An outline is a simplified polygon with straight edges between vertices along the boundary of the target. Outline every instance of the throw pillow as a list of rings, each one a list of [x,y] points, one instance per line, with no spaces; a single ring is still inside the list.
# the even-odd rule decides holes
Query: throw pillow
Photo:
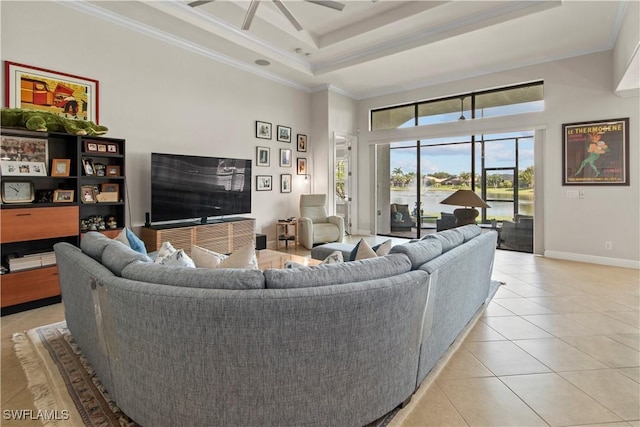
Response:
[[[160,264],[161,264],[163,259],[169,256],[177,250],[172,246],[170,242],[164,242],[161,246],[157,253],[155,261],[155,263]]]
[[[144,242],[139,238],[130,230],[131,229],[126,228],[122,231],[125,231],[127,239],[131,248],[136,251],[143,254],[148,254]]]
[[[361,239],[350,254],[349,261],[353,261],[358,260],[377,257],[376,253],[364,239]]]
[[[228,268],[251,269],[258,269],[258,265],[254,245],[250,244],[239,249],[235,252],[230,255],[224,260],[220,263],[219,268]]]
[[[330,264],[335,264],[344,262],[344,258],[341,251],[334,251],[323,260],[319,265]],[[284,268],[295,268],[306,267],[305,265],[294,261],[288,261],[284,263]]]
[[[372,250],[376,253],[377,256],[384,256],[388,254],[392,246],[392,241],[393,240],[389,239],[388,240],[384,242],[373,247],[372,246]]]
[[[122,229],[120,233],[114,238],[114,240],[119,241],[129,247],[131,247],[129,240],[127,237],[126,228],[124,229]]]
[[[183,249],[181,249],[176,251],[165,257],[158,263],[165,266],[171,266],[175,267],[175,266],[195,268],[195,264],[191,258],[185,253]]]
[[[208,249],[193,245],[191,249],[191,256],[197,268],[209,268],[211,269],[219,267],[221,263],[229,257],[228,255],[222,254]]]

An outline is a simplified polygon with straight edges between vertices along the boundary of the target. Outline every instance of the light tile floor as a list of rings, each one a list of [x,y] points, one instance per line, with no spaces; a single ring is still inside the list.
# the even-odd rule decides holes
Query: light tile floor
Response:
[[[505,282],[461,345],[433,382],[396,416],[392,424],[403,426],[568,426],[573,425],[640,426],[640,271],[551,259],[515,252],[497,251],[493,278]],[[2,342],[1,409],[34,409],[33,398],[11,344],[11,333],[62,320],[64,316],[62,303],[1,318]],[[310,252],[300,248],[290,248],[287,252],[305,256]],[[2,420],[2,426],[25,426],[24,422]],[[369,237],[371,244],[387,239],[380,237]]]

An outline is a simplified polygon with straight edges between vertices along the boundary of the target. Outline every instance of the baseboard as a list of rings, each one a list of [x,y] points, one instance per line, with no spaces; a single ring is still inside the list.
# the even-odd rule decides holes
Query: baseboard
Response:
[[[544,257],[559,259],[582,262],[627,268],[640,269],[640,261],[622,259],[589,255],[546,250],[544,253]]]

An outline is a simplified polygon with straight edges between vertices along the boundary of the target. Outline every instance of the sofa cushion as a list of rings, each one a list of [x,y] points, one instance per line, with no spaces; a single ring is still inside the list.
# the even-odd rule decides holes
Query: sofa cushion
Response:
[[[442,253],[445,253],[463,243],[464,243],[464,236],[459,228],[456,228],[443,231],[432,234],[427,235],[423,240],[435,239],[441,242],[442,246]]]
[[[257,271],[258,267],[257,258],[255,252],[255,248],[253,244],[249,244],[242,247],[235,251],[220,263],[219,268],[253,269]]]
[[[218,268],[221,262],[228,258],[228,255],[219,253],[211,250],[194,245],[192,245],[191,250],[191,256],[197,268]]]
[[[463,237],[463,241],[466,242],[476,237],[481,234],[482,230],[477,224],[471,224],[463,226],[457,228],[457,230],[461,233]]]
[[[390,254],[403,254],[407,256],[411,263],[412,269],[416,269],[421,266],[421,265],[438,256],[442,253],[442,243],[436,239],[424,239],[416,242],[411,242],[399,245],[393,246],[390,251]]]
[[[264,271],[266,288],[278,289],[312,287],[353,283],[389,277],[406,272],[411,270],[411,263],[407,257],[401,254],[396,254],[383,257],[372,258],[356,261],[343,263],[325,264],[316,266],[285,269],[269,269]]]
[[[352,251],[348,259],[350,261],[370,258],[387,255],[392,247],[392,243],[391,239],[379,244],[372,247],[368,244],[366,240],[361,239]]]
[[[237,290],[254,289],[262,289],[266,286],[263,273],[258,270],[227,269],[221,268],[213,269],[178,267],[169,267],[152,263],[134,262],[122,269],[122,277],[127,279],[152,283],[182,287]]]
[[[161,264],[164,258],[167,257],[176,252],[176,250],[170,242],[163,242],[160,248],[156,253],[156,254],[154,262],[158,264]]]
[[[145,263],[151,263],[151,259],[146,255],[135,251],[131,248],[121,243],[121,242],[109,239],[112,242],[106,246],[103,251],[101,263],[115,275],[120,276],[123,269],[132,262],[139,261]]]
[[[103,261],[102,260],[102,256],[103,252],[107,245],[111,244],[116,242],[103,234],[95,231],[89,231],[83,235],[81,241],[80,245],[82,252],[99,262]],[[122,244],[120,241],[118,244]]]

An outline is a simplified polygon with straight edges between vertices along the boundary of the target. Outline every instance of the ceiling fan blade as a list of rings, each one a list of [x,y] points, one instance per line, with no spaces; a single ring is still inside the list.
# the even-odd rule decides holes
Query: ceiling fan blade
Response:
[[[281,0],[273,0],[273,1],[275,5],[285,16],[289,21],[297,30],[297,31],[301,31],[303,28],[299,22],[297,21],[293,15]]]
[[[198,1],[193,1],[187,4],[189,5],[187,6],[196,7],[212,2],[216,0],[196,0]]]
[[[304,0],[307,1],[307,2],[323,6],[334,9],[340,11],[344,10],[345,4],[336,1],[326,0]]]
[[[258,5],[259,7],[260,0],[252,0],[245,16],[241,29],[244,30],[248,30],[255,15]]]

